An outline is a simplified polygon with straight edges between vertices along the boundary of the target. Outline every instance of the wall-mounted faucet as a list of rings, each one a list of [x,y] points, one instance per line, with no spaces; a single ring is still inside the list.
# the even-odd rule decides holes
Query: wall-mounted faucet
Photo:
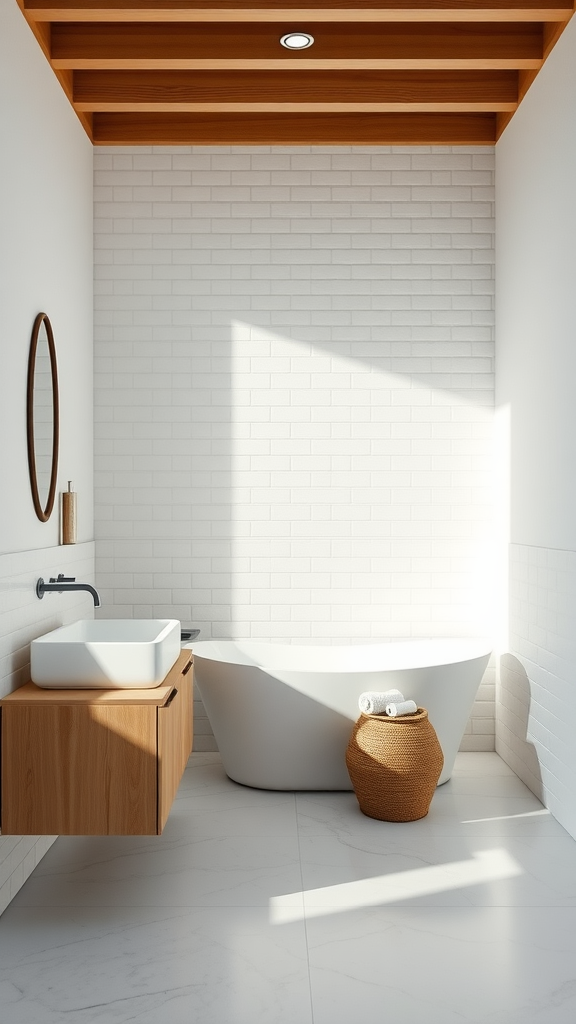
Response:
[[[36,594],[41,600],[46,592],[83,591],[90,593],[93,598],[95,607],[100,607],[101,603],[99,595],[96,589],[89,584],[81,583],[76,583],[74,577],[66,577],[60,573],[57,578],[51,578],[47,584],[42,577],[38,579],[36,587]]]

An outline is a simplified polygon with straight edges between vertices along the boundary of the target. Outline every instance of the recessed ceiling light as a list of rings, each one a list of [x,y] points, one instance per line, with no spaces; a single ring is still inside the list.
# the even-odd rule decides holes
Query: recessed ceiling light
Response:
[[[283,46],[289,49],[298,50],[304,49],[310,47],[314,42],[314,38],[311,34],[303,32],[292,32],[281,37],[280,41]]]

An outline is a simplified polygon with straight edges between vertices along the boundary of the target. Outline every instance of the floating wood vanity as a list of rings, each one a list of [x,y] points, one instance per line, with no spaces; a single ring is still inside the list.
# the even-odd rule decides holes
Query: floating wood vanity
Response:
[[[43,689],[29,682],[1,700],[1,832],[14,835],[161,835],[192,747],[192,655],[185,649],[161,685],[151,689]]]

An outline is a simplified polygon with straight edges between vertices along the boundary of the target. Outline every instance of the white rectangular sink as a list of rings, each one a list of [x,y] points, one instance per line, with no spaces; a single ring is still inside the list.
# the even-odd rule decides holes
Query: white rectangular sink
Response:
[[[38,686],[46,688],[151,688],[160,684],[174,664],[181,651],[180,633],[181,625],[179,620],[116,619],[112,620],[80,620],[67,626],[63,626],[32,641],[31,646],[31,678]]]

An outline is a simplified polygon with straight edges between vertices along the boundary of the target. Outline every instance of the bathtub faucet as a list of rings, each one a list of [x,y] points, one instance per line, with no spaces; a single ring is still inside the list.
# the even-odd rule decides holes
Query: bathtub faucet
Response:
[[[36,587],[37,598],[42,599],[46,592],[83,591],[90,593],[93,599],[95,607],[100,607],[101,603],[99,595],[97,591],[92,585],[85,583],[76,583],[75,577],[66,577],[60,573],[57,578],[50,578],[49,583],[45,583],[43,578],[38,579]]]

